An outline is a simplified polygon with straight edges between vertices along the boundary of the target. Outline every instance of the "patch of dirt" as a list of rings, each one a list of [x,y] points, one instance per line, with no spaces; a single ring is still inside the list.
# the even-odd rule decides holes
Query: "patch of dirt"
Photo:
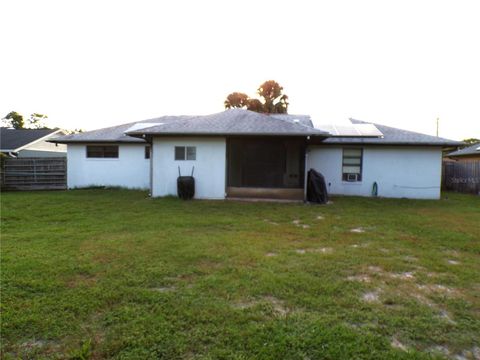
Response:
[[[353,248],[365,248],[371,245],[369,244],[371,243],[366,242],[365,243],[359,244],[354,244],[350,246]]]
[[[450,264],[453,265],[459,265],[460,263],[459,261],[450,259],[451,260],[446,261]]]
[[[173,286],[169,286],[171,287],[161,287],[151,288],[152,291],[160,292],[163,293],[175,291],[177,289]]]
[[[279,254],[272,252],[270,252],[264,255],[267,257],[274,257],[278,255]]]
[[[437,345],[426,350],[428,352],[433,354],[442,355],[448,358],[456,360],[467,360],[471,359],[480,360],[480,356],[478,356],[475,353],[475,347],[471,352],[470,350],[466,350],[462,351],[462,354],[452,354],[451,350],[446,346],[442,345]]]
[[[390,253],[390,250],[385,248],[381,248],[378,250],[384,253]]]
[[[315,218],[318,220],[323,220],[326,218],[324,216],[320,215],[319,215]]]
[[[286,307],[283,301],[280,300],[272,296],[265,296],[262,300],[269,302],[273,308],[274,312],[282,316],[284,316],[290,312]]]
[[[366,302],[371,303],[379,302],[379,290],[375,290],[377,291],[368,292],[363,294],[362,296],[362,300]]]
[[[402,343],[395,337],[393,337],[391,341],[391,346],[394,348],[399,349],[403,351],[408,351],[407,347]]]
[[[264,223],[265,222],[271,225],[277,226],[280,225],[276,222],[272,221],[268,219],[264,219]]]
[[[20,347],[24,350],[30,351],[31,350],[44,347],[47,345],[48,345],[48,341],[44,340],[29,340],[31,341],[27,341],[21,344]]]
[[[456,325],[456,323],[449,314],[446,310],[440,310],[440,317],[445,320],[449,323],[455,325]]]
[[[347,278],[348,281],[355,281],[369,283],[371,282],[371,278],[367,275],[363,274],[359,275],[349,276]]]
[[[413,256],[407,255],[408,256],[404,256],[403,259],[404,260],[408,262],[414,262],[418,261],[418,258],[417,258]]]
[[[300,227],[304,229],[306,229],[310,228],[310,225],[306,224],[301,224],[301,220],[297,219],[293,220],[292,222],[296,227]]]
[[[283,316],[287,315],[291,311],[285,305],[283,301],[273,296],[265,296],[257,300],[250,300],[237,302],[231,305],[235,308],[242,310],[252,308],[260,304],[265,302],[270,304],[274,312],[278,315]]]
[[[445,251],[444,252],[444,253],[450,256],[457,257],[461,256],[460,255],[458,251],[456,250],[447,250]]]
[[[381,267],[375,266],[368,266],[368,271],[375,273],[383,273],[383,269]]]
[[[314,252],[327,254],[328,253],[332,253],[333,251],[334,250],[330,247],[322,247],[324,248],[319,248],[312,250]]]
[[[324,247],[322,248],[304,249],[296,249],[295,252],[299,254],[313,253],[317,253],[328,254],[333,252],[333,249],[329,247]]]
[[[452,288],[439,284],[426,284],[424,285],[417,285],[417,288],[423,292],[428,293],[438,293],[452,295],[452,296],[457,294],[458,292],[456,289]]]
[[[413,272],[404,272],[402,273],[393,273],[388,274],[388,276],[395,279],[408,280],[412,280],[415,278]]]
[[[427,352],[434,354],[441,355],[448,357],[449,357],[451,353],[450,350],[447,346],[440,345],[436,345],[432,347],[428,349],[427,348]]]
[[[233,304],[232,303],[232,307],[236,308],[241,310],[251,308],[257,305],[258,303],[258,301],[253,300],[251,301],[240,301]]]
[[[475,346],[472,350],[472,353],[475,360],[480,360],[480,348],[479,346]]]
[[[424,305],[428,306],[429,307],[434,308],[437,306],[427,298],[421,294],[413,292],[409,294],[411,295],[411,296]]]
[[[357,227],[359,228],[354,228],[350,230],[350,232],[355,233],[364,233],[365,231],[365,229],[361,227]]]

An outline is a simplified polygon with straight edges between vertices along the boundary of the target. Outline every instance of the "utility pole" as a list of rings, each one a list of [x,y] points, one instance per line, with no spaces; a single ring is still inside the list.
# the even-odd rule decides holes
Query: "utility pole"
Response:
[[[439,134],[439,117],[437,117],[436,122],[436,135],[438,138]]]

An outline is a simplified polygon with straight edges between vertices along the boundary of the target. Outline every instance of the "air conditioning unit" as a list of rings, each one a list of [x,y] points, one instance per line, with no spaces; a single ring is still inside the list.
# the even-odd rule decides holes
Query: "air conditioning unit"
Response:
[[[352,182],[358,181],[358,174],[354,173],[348,173],[347,176],[347,181]]]

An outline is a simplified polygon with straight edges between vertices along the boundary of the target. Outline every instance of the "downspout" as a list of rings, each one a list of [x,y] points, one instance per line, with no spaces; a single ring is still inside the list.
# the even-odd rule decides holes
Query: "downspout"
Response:
[[[150,197],[153,197],[153,139],[149,139],[151,140],[146,142],[150,144],[150,162],[149,166],[150,170],[149,174],[150,186]],[[145,137],[145,135],[142,136]]]
[[[309,153],[308,141],[310,137],[308,136],[307,135],[307,140],[305,148],[304,165],[304,202],[307,202],[307,179],[308,173],[307,169],[308,165],[308,151]]]

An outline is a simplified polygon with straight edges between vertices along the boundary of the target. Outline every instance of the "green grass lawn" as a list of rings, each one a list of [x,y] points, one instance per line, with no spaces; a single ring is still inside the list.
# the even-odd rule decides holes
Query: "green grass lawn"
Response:
[[[440,201],[393,200],[346,197],[333,199],[333,204],[324,206],[287,204],[204,201],[183,202],[173,198],[149,199],[145,192],[118,190],[79,190],[66,192],[22,192],[1,194],[1,358],[236,359],[424,359],[437,358],[478,359],[480,355],[480,197],[446,193]]]

